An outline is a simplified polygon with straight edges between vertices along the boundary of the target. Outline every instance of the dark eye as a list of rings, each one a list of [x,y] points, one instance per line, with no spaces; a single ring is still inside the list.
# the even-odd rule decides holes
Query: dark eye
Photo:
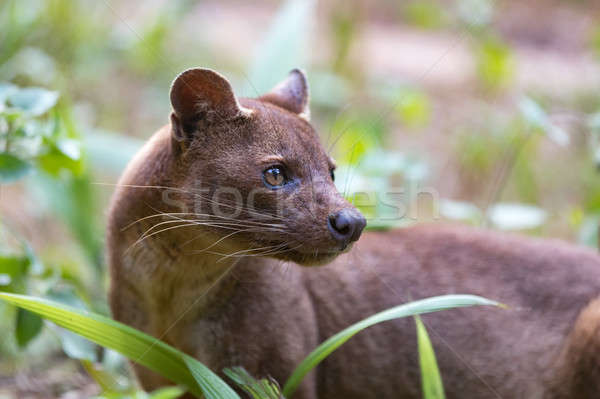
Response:
[[[263,172],[263,179],[266,184],[268,188],[278,188],[283,186],[288,180],[288,179],[284,172],[283,167],[279,166],[270,167]]]
[[[334,180],[335,182],[335,176],[334,169],[331,169],[330,172],[330,176],[333,182]]]

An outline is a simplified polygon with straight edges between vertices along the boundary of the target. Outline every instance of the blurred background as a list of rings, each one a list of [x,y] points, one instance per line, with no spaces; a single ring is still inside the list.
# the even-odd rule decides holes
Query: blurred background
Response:
[[[410,223],[451,221],[562,239],[597,248],[600,204],[600,2],[589,0],[503,0],[241,1],[3,0],[0,5],[0,290],[43,296],[108,315],[106,300],[107,277],[103,256],[103,219],[114,184],[128,160],[152,133],[169,121],[169,84],[180,71],[193,66],[211,67],[229,78],[240,96],[255,96],[268,90],[296,66],[307,71],[311,92],[312,121],[339,164],[335,183],[369,217],[369,229],[397,228]],[[147,397],[136,388],[122,358],[16,308],[0,305],[0,398],[83,397]]]

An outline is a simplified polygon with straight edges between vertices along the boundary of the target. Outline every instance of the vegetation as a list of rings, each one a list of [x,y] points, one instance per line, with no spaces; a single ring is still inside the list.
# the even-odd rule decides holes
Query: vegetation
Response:
[[[0,340],[0,375],[32,374],[45,376],[43,369],[64,369],[64,374],[87,374],[95,383],[91,393],[100,397],[172,398],[186,390],[209,397],[237,397],[228,384],[233,381],[256,398],[272,398],[290,394],[307,372],[354,334],[377,322],[458,306],[495,303],[481,298],[459,296],[434,298],[403,305],[368,318],[330,338],[306,358],[287,381],[256,380],[241,369],[228,370],[226,383],[197,361],[137,331],[110,320],[105,296],[107,280],[103,251],[103,213],[116,177],[147,136],[166,121],[169,109],[167,92],[174,75],[189,66],[210,66],[231,76],[238,92],[251,96],[266,91],[293,67],[307,68],[311,89],[313,118],[322,131],[322,140],[338,159],[337,187],[368,216],[370,229],[382,229],[441,218],[538,235],[559,236],[596,247],[600,205],[600,180],[595,169],[600,163],[600,95],[592,83],[535,85],[523,70],[530,50],[551,52],[567,62],[560,43],[537,49],[537,37],[509,33],[503,22],[519,11],[519,4],[500,8],[491,0],[383,2],[372,10],[328,2],[288,0],[277,9],[270,2],[257,2],[248,18],[266,22],[248,24],[229,2],[222,3],[223,21],[234,18],[226,41],[213,26],[196,22],[206,20],[210,6],[189,1],[162,2],[154,8],[132,11],[124,1],[58,0],[6,0],[0,4],[0,292],[0,332],[12,339]],[[398,27],[401,33],[395,45],[412,36],[415,48],[440,40],[439,58],[427,60],[416,75],[389,77],[396,65],[380,65],[390,60],[368,60],[361,50],[369,40],[391,43]],[[424,394],[428,398],[443,398],[443,384],[426,330],[426,316],[416,321]],[[119,352],[145,364],[181,385],[151,393],[140,392]],[[600,31],[594,26],[573,38],[597,72],[600,59]],[[561,7],[579,16],[600,12],[590,1],[564,2],[559,6],[539,0],[534,7]],[[468,54],[470,63],[461,76],[435,75],[449,56],[460,65],[460,50]],[[399,205],[393,208],[376,199],[390,191],[402,191]],[[50,382],[62,393],[82,389],[80,383]],[[317,11],[323,11],[325,28],[313,35]],[[10,395],[22,388],[0,382],[0,395]],[[418,194],[429,187],[436,187],[434,201]],[[377,198],[365,198],[357,193],[374,190]],[[553,27],[552,13],[540,12]],[[445,181],[455,175],[451,189]],[[430,83],[430,78],[442,79],[443,83]],[[439,39],[452,36],[454,43]],[[40,316],[56,324],[44,324]]]

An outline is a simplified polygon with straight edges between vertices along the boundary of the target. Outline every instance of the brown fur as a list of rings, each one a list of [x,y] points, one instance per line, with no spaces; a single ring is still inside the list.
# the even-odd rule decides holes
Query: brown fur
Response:
[[[258,100],[236,99],[226,79],[211,71],[198,69],[185,72],[175,81],[171,94],[174,111],[171,124],[158,131],[127,168],[113,199],[108,226],[108,250],[111,269],[111,307],[115,318],[153,335],[198,358],[215,371],[241,364],[255,377],[272,376],[282,384],[297,364],[319,343],[350,324],[379,311],[407,301],[442,294],[465,293],[482,295],[508,304],[511,309],[469,308],[447,311],[424,316],[435,347],[448,398],[600,398],[600,298],[600,262],[597,253],[562,243],[443,225],[418,226],[391,232],[367,234],[346,254],[331,237],[326,224],[328,214],[351,206],[338,194],[328,175],[334,163],[326,154],[308,120],[308,95],[305,76],[297,70],[272,92]],[[294,398],[421,398],[414,321],[406,319],[377,325],[351,339],[307,376]],[[171,216],[152,218],[158,212],[197,212],[216,222],[211,202],[197,199],[224,187],[236,187],[244,198],[255,194],[255,207],[240,209],[235,223],[254,223],[239,233],[217,225],[172,228],[138,241],[145,231],[182,224]],[[294,174],[295,185],[277,191],[263,186],[260,173],[272,163],[285,163]],[[168,382],[139,366],[135,369],[145,389],[154,389]],[[235,194],[225,193],[218,201],[236,211]],[[282,252],[250,257],[269,245],[282,247]],[[284,226],[274,231],[266,227],[271,223]],[[324,267],[300,267],[329,262]]]

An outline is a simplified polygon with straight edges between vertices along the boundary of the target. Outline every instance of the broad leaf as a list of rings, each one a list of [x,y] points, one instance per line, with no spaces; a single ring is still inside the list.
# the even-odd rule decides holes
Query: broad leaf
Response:
[[[18,293],[25,291],[25,278],[31,264],[30,260],[27,256],[11,254],[6,254],[0,253],[0,286],[3,291]]]
[[[24,176],[30,172],[31,168],[30,164],[23,160],[11,154],[5,153],[0,153],[0,183],[9,183],[17,180]]]
[[[20,348],[24,348],[33,339],[40,333],[43,325],[42,319],[37,315],[21,308],[17,310],[15,331],[17,343]]]
[[[69,358],[85,361],[95,362],[97,359],[97,346],[92,342],[77,334],[65,329],[57,329],[59,340],[60,338],[62,349]]]
[[[135,362],[156,372],[168,379],[187,388],[191,393],[200,398],[203,393],[206,399],[239,399],[238,395],[222,380],[205,366],[190,356],[183,353],[155,338],[109,318],[93,313],[84,311],[43,299],[14,294],[0,293],[0,298],[7,302],[33,312],[98,344],[118,351]]]
[[[399,318],[438,311],[448,309],[479,305],[504,306],[499,303],[482,297],[471,295],[445,295],[415,301],[395,307],[386,310],[369,317],[345,329],[326,340],[308,355],[293,372],[286,382],[283,389],[283,393],[285,397],[291,397],[306,374],[310,371],[335,350],[353,336],[364,329],[379,323]]]
[[[9,103],[14,107],[22,110],[33,116],[38,116],[43,114],[50,110],[56,103],[59,96],[58,92],[51,91],[41,88],[23,88],[11,94],[8,98]]]
[[[75,140],[69,139],[61,139],[54,143],[49,143],[47,150],[36,157],[37,163],[40,169],[55,177],[59,177],[63,171],[68,171],[74,175],[78,176],[82,174],[84,166],[80,156],[80,152],[78,144]]]

